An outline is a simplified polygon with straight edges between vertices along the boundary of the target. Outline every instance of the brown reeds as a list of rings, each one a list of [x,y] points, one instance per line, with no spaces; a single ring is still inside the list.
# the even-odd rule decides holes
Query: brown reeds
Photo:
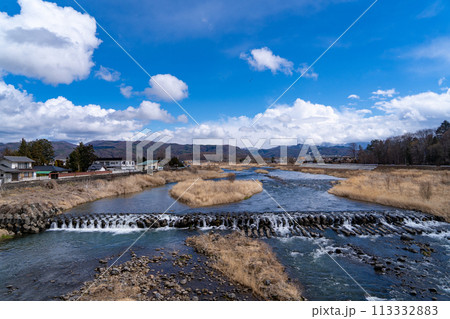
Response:
[[[232,181],[228,180],[210,181],[198,180],[193,185],[193,181],[186,181],[176,184],[170,191],[171,196],[192,207],[196,207],[209,206],[237,202],[249,198],[253,195],[262,191],[262,183],[258,181],[246,180],[240,180]]]
[[[234,281],[251,289],[254,294],[265,300],[305,300],[302,296],[299,288],[290,281],[283,267],[278,261],[274,253],[267,244],[259,240],[249,238],[235,231],[234,233],[224,236],[212,233],[188,238],[185,242],[198,252],[206,255],[213,259],[214,262],[212,266]]]
[[[376,171],[362,172],[358,175],[339,182],[329,192],[332,194],[357,200],[361,200],[406,209],[413,209],[443,217],[450,222],[450,171],[436,170],[400,169],[402,170]]]
[[[198,177],[205,179],[224,177],[229,175],[219,171],[199,170],[195,173],[188,170],[180,171],[166,171],[158,172],[153,175],[135,175],[124,177],[116,178],[110,181],[101,179],[97,180],[92,180],[68,182],[60,184],[50,179],[46,185],[19,189],[5,190],[0,193],[0,205],[5,204],[17,205],[30,204],[41,204],[45,206],[52,206],[65,210],[87,202],[107,197],[116,196],[135,192],[139,192],[147,188],[162,186],[167,183],[181,181],[192,180]]]

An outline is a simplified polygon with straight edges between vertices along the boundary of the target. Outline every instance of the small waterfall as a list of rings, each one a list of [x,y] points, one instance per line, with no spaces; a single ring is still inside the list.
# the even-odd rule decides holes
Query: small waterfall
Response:
[[[204,229],[243,230],[247,235],[255,237],[288,236],[322,237],[324,232],[329,229],[343,236],[375,236],[398,235],[407,233],[412,234],[431,234],[449,231],[449,226],[441,218],[410,211],[406,212],[395,211],[387,212],[291,212],[287,214],[276,212],[248,213],[196,213],[183,215],[147,213],[141,214],[122,213],[116,214],[61,215],[51,219],[50,230],[81,231],[136,231],[149,228],[162,229]]]

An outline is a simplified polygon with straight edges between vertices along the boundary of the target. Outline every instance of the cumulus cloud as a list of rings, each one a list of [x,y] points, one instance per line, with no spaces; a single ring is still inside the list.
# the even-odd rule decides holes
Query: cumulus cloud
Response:
[[[40,0],[18,0],[21,9],[20,14],[9,16],[4,12],[0,12],[0,68],[9,73],[40,79],[46,83],[55,84],[69,84],[74,81],[86,78],[94,64],[92,60],[93,51],[98,47],[101,42],[96,36],[96,24],[95,19],[86,14],[82,14],[69,7],[60,7],[53,3]]]
[[[3,119],[0,131],[0,139],[4,141],[14,141],[23,137],[31,139],[45,137],[55,140],[67,140],[72,141],[89,139],[112,139],[119,140],[131,136],[134,131],[139,130],[152,121],[161,121],[167,123],[178,121],[185,122],[186,118],[180,117],[176,119],[158,104],[148,101],[144,101],[137,107],[129,107],[124,110],[118,110],[107,108],[92,104],[83,106],[75,105],[69,100],[61,96],[44,102],[34,101],[33,96],[0,80],[0,118]]]
[[[187,123],[188,121],[188,117],[184,114],[182,114],[177,117],[177,121],[183,123]]]
[[[100,79],[110,82],[114,82],[119,80],[121,75],[120,72],[113,70],[115,69],[104,67],[105,66],[100,66],[99,70],[96,71],[95,76]]]
[[[165,110],[160,108],[160,104],[149,101],[143,101],[137,109],[131,106],[125,110],[121,111],[117,111],[111,116],[118,119],[134,120],[138,120],[147,122],[152,120],[156,120],[161,121],[166,123],[170,123],[175,122],[175,118]]]
[[[186,83],[174,76],[170,74],[158,74],[151,77],[149,83],[150,87],[145,89],[143,93],[147,96],[155,98],[159,100],[168,101],[178,101],[188,97],[188,87]]]
[[[124,97],[129,98],[134,94],[132,86],[121,85],[120,88],[120,92]]]
[[[223,138],[227,144],[227,139],[234,138],[240,139],[249,138],[254,143],[261,138],[296,138],[300,143],[311,137],[317,145],[325,142],[338,144],[359,141],[369,141],[376,138],[381,139],[410,132],[414,132],[421,129],[437,127],[445,119],[450,118],[450,90],[441,94],[429,92],[391,99],[390,101],[378,101],[374,106],[381,114],[373,115],[370,109],[354,109],[348,108],[342,109],[298,99],[291,105],[277,105],[263,113],[250,117],[244,116],[227,118],[220,121],[205,122],[198,126],[186,127],[162,131],[163,134],[173,136],[173,142],[184,143],[192,143],[192,138]],[[254,126],[251,124],[259,118]]]
[[[444,77],[440,78],[438,81],[438,85],[441,86],[442,86],[442,85],[446,80],[446,78]]]
[[[383,90],[379,89],[376,91],[372,92],[372,99],[387,98],[391,98],[395,95],[399,93],[397,92],[396,91],[394,87],[393,89]]]
[[[179,143],[192,143],[193,138],[212,138],[235,139],[249,138],[253,144],[261,138],[295,138],[301,142],[311,137],[317,145],[326,142],[335,144],[386,138],[391,136],[439,126],[443,120],[450,118],[450,90],[441,93],[427,92],[405,96],[399,96],[385,100],[376,100],[372,107],[376,112],[372,113],[371,109],[337,108],[332,106],[315,103],[298,98],[294,103],[277,105],[253,117],[243,116],[226,118],[216,121],[206,121],[197,126],[182,126],[172,129],[167,129],[159,132],[173,137],[171,141]],[[140,130],[150,121],[161,121],[166,123],[187,122],[185,114],[175,117],[154,102],[144,101],[137,107],[129,107],[123,110],[107,109],[97,105],[77,106],[62,96],[42,102],[36,102],[30,94],[0,80],[0,118],[5,119],[2,123],[0,137],[2,141],[18,140],[22,137],[33,139],[39,137],[68,140],[123,139],[132,136],[135,131]],[[252,126],[255,119],[259,120]]]
[[[249,64],[253,68],[258,71],[262,71],[269,70],[274,74],[280,71],[286,74],[292,74],[293,69],[294,65],[293,62],[279,56],[273,54],[273,52],[267,47],[263,47],[263,48],[251,50],[250,54],[241,53],[240,58],[246,60]]]
[[[356,100],[361,98],[359,96],[355,94],[352,94],[348,96],[348,99],[356,99]]]
[[[432,121],[434,119],[439,121],[450,117],[450,89],[447,92],[440,94],[433,92],[428,92],[396,98],[389,101],[381,101],[374,104],[379,109],[384,111],[388,114],[395,114],[400,119],[424,122]]]

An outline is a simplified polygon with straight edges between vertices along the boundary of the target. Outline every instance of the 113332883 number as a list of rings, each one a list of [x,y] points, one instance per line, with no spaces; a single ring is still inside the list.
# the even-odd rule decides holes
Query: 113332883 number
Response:
[[[412,306],[414,305],[408,306],[405,305],[401,306],[397,306],[373,305],[372,308],[372,315],[376,316],[405,315],[409,315],[410,316],[415,315],[419,316],[426,315],[434,316],[438,314],[438,306]]]

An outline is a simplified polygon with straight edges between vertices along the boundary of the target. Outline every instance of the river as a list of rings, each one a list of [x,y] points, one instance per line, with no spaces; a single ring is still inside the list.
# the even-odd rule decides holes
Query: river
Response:
[[[133,224],[135,219],[146,214],[165,212],[167,216],[183,216],[198,213],[202,216],[214,216],[220,213],[238,216],[245,213],[258,222],[263,216],[273,224],[277,235],[261,238],[271,246],[291,277],[302,285],[305,297],[310,300],[450,300],[450,285],[448,256],[450,249],[450,227],[447,223],[430,219],[425,214],[341,198],[327,193],[336,177],[277,170],[270,170],[270,176],[258,174],[251,170],[236,172],[237,179],[253,179],[262,181],[265,191],[241,202],[213,207],[192,209],[181,203],[175,202],[168,194],[171,184],[138,193],[103,199],[78,206],[66,212],[65,217],[73,219],[73,224],[60,226],[55,222],[51,229],[36,235],[30,235],[0,243],[0,300],[51,300],[80,287],[83,282],[93,278],[98,259],[120,254],[145,230]],[[170,250],[189,251],[184,244],[185,238],[212,228],[205,224],[197,229],[180,229],[168,226],[146,231],[132,249],[138,254],[149,254],[160,247]],[[325,228],[318,237],[302,236],[284,229],[281,221],[286,219],[284,211],[301,216],[327,216],[345,218],[340,227],[344,233]],[[399,232],[404,230],[396,223],[386,224],[382,230],[389,229],[392,233],[381,234],[373,232],[373,228],[365,228],[347,223],[356,215],[366,216],[367,214],[384,222],[389,214],[402,217],[404,227],[413,233],[409,238],[401,240]],[[114,227],[81,227],[80,220],[95,219],[114,220]],[[228,232],[230,228],[221,226],[218,231]],[[345,236],[345,229],[352,232],[354,236]],[[118,225],[118,219],[127,221]]]

